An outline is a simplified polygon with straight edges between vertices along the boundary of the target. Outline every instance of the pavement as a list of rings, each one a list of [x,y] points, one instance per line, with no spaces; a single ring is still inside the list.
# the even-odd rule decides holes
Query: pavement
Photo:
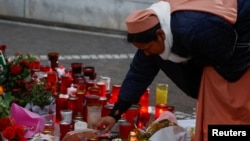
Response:
[[[111,86],[115,84],[121,84],[125,76],[134,55],[136,48],[134,47],[126,41],[125,35],[107,32],[80,30],[81,29],[66,28],[55,26],[42,25],[15,21],[1,20],[0,18],[0,44],[6,44],[7,46],[6,53],[7,57],[12,57],[17,52],[24,54],[28,53],[36,56],[41,60],[41,64],[48,64],[47,54],[50,52],[58,52],[60,55],[59,64],[64,66],[66,68],[70,68],[71,63],[76,62],[80,62],[84,64],[84,66],[91,66],[95,67],[98,79],[102,76],[106,76],[111,78]],[[166,76],[161,72],[159,72],[155,79],[149,87],[150,91],[150,97],[149,106],[155,106],[155,97],[156,85],[160,83],[168,84],[169,88],[168,101],[169,105],[175,106],[175,111],[181,112],[189,114],[193,114],[196,103],[196,100],[189,97],[184,93]]]

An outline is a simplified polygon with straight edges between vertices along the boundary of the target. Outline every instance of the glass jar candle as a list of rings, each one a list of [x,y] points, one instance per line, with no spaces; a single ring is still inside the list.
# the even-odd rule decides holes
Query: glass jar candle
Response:
[[[100,96],[106,96],[106,83],[102,81],[99,81],[95,84],[99,87],[100,91]]]
[[[102,117],[107,116],[108,116],[112,109],[113,109],[114,105],[115,104],[110,104],[108,103],[104,105],[102,109]]]
[[[73,62],[75,63],[71,63],[72,74],[73,78],[75,74],[82,74],[83,67],[83,63],[77,62]]]
[[[67,105],[68,99],[69,98],[63,97],[58,96],[58,98],[57,96],[55,100],[56,102],[56,121],[59,122],[60,122],[62,118],[61,117],[61,112],[60,114],[61,110],[69,108],[68,107],[68,103]]]
[[[132,105],[125,113],[125,117],[127,121],[128,122],[129,122],[133,125],[138,123],[138,121],[140,113],[140,105]]]
[[[165,104],[157,104],[155,107],[155,119],[157,119],[160,115],[162,112],[167,111],[168,111],[168,106]]]
[[[87,105],[87,120],[88,128],[93,128],[93,126],[101,117],[102,105],[97,103],[93,104],[91,104]]]
[[[58,62],[59,57],[59,53],[57,52],[49,52],[47,55],[50,62],[49,61],[50,64],[50,66],[54,72],[55,71],[57,70],[55,68],[59,67],[59,60]]]
[[[131,123],[127,122],[122,122],[121,124],[120,122],[119,129],[119,134],[122,139],[123,140],[127,140],[131,131],[133,130],[133,127]]]
[[[141,108],[140,109],[140,113],[144,114],[142,113],[148,113],[149,101],[149,97],[150,91],[149,87],[143,94],[141,98],[139,104],[140,102]]]
[[[62,141],[62,140],[67,133],[71,130],[71,123],[65,122],[66,121],[62,121],[59,123],[60,137],[60,141]]]
[[[72,118],[74,119],[77,113],[77,108],[79,108],[75,106],[77,106],[77,97],[75,96],[71,96],[70,98],[69,96],[68,103],[68,109],[72,110]]]
[[[168,102],[167,103],[168,99],[168,84],[157,84],[156,89],[156,105],[161,104],[167,104]]]
[[[111,96],[109,100],[109,103],[113,104],[117,101],[118,95],[120,91],[121,85],[119,84],[114,84],[112,87]]]

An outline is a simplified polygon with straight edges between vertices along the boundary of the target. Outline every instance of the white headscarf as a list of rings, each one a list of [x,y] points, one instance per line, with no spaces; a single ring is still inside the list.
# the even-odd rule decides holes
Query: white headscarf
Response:
[[[171,48],[173,44],[173,36],[171,30],[170,22],[171,18],[171,14],[170,5],[168,2],[164,1],[160,1],[158,2],[153,4],[147,9],[149,9],[153,10],[156,14],[160,22],[162,30],[163,30],[166,35],[166,38],[164,42],[165,43],[165,47],[164,52],[160,54],[160,57],[165,60],[169,60],[173,62],[179,63],[180,62],[184,62],[188,60],[188,58],[181,57],[171,52]]]

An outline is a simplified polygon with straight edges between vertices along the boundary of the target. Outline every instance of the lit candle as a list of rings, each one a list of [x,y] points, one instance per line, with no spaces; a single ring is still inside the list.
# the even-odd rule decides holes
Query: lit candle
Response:
[[[40,60],[36,60],[32,62],[31,61],[32,69],[40,69]]]
[[[99,81],[95,84],[99,87],[100,91],[100,96],[106,96],[106,83],[102,81]]]
[[[121,124],[120,122],[119,128],[120,138],[121,136],[122,140],[127,140],[131,131],[133,130],[133,127],[131,123],[127,122],[122,122]]]
[[[148,88],[144,93],[141,98],[139,104],[140,102],[141,108],[140,113],[144,114],[142,113],[148,113],[149,99],[150,89]]]
[[[71,124],[64,121],[61,121],[59,125],[60,131],[60,140],[62,140],[67,133],[71,130],[70,128]]]
[[[114,105],[115,104],[108,104],[108,103],[104,105],[102,109],[102,117],[107,116],[108,116],[112,109],[113,109]]]
[[[43,72],[49,72],[50,70],[50,66],[48,65],[40,65],[40,71]]]
[[[140,113],[140,105],[132,105],[125,113],[125,117],[128,122],[132,124],[132,125],[137,124],[139,119],[138,120]]]
[[[76,109],[77,113],[81,113],[81,115],[84,115],[84,110],[83,109],[84,103],[85,93],[81,91],[77,91],[76,95],[77,99],[76,105],[77,109],[77,111]]]
[[[59,122],[61,121],[61,112],[60,114],[61,110],[68,109],[68,103],[67,105],[68,99],[68,95],[64,95],[60,94],[55,100],[56,100],[56,121]]]
[[[82,74],[83,64],[84,63],[80,63],[74,62],[76,63],[71,63],[72,72],[73,78],[75,74]]]
[[[118,95],[120,91],[121,85],[120,84],[116,84],[112,86],[111,96],[109,100],[109,103],[112,104],[113,104],[117,101]]]
[[[62,94],[67,94],[67,88],[71,86],[69,85],[71,85],[73,81],[70,75],[69,74],[65,74],[61,76],[60,92]]]
[[[83,70],[84,76],[91,77],[93,74],[94,76],[95,70],[95,68],[91,66],[87,66],[83,68]]]
[[[56,85],[57,83],[57,73],[55,72],[47,72],[47,84],[50,85]]]
[[[155,119],[157,119],[160,115],[162,112],[167,111],[168,111],[168,106],[165,104],[157,104],[155,107]]]
[[[48,58],[50,62],[50,66],[54,72],[55,71],[56,71],[55,67],[56,69],[59,65],[59,60],[58,62],[59,57],[59,53],[55,52],[51,52],[47,54]]]
[[[72,110],[72,118],[74,119],[76,115],[77,111],[78,106],[77,108],[76,105],[77,107],[77,97],[71,96],[70,98],[69,96],[68,103],[68,109]]]

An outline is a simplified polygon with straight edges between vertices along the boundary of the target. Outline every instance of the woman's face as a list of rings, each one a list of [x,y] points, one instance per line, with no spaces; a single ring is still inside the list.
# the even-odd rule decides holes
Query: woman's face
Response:
[[[137,47],[138,49],[142,50],[145,54],[145,55],[149,56],[150,55],[154,55],[163,53],[165,48],[164,44],[165,36],[164,32],[160,29],[156,31],[157,36],[157,40],[152,41],[148,43],[138,43],[134,42],[133,45]]]

